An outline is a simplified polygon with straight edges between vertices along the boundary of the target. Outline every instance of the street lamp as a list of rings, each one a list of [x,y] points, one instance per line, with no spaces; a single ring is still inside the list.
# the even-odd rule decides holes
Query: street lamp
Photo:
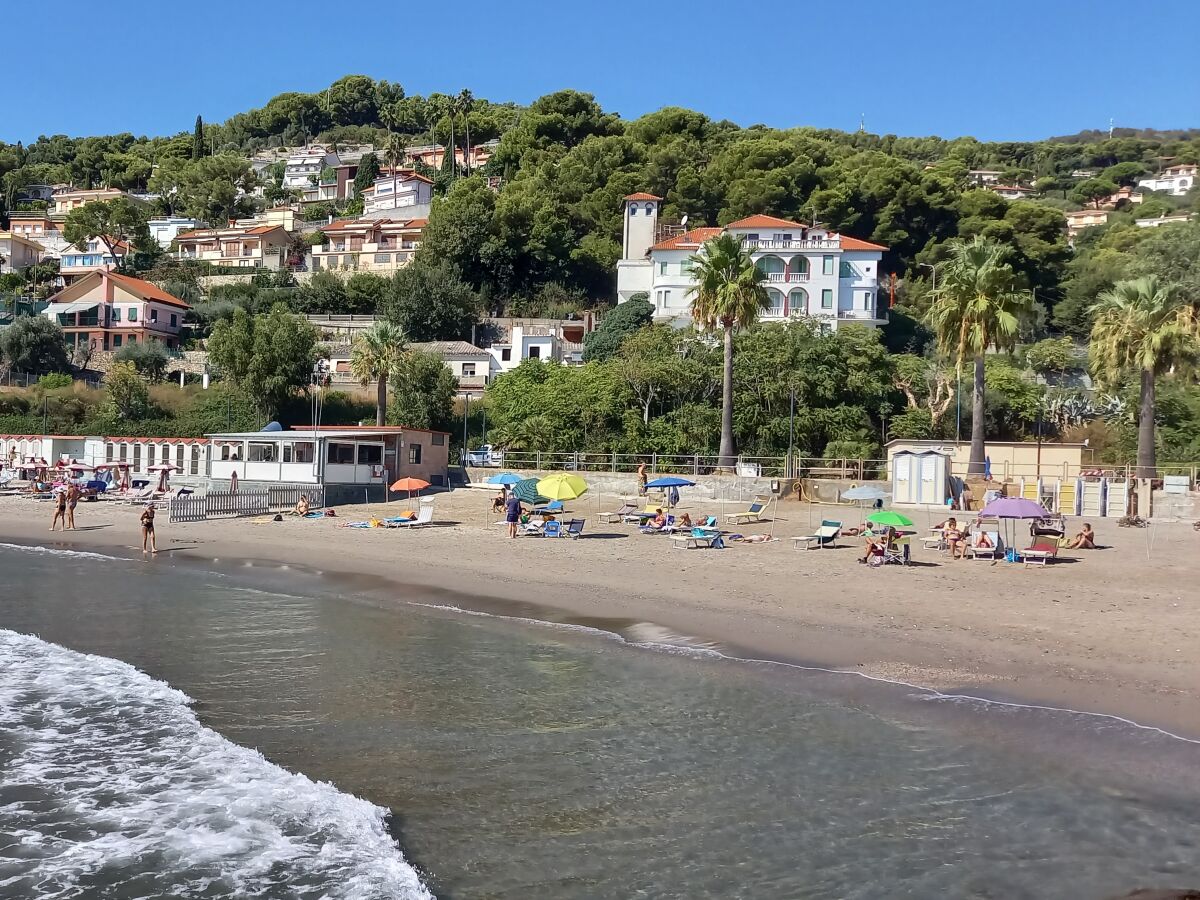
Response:
[[[936,293],[937,285],[936,287],[937,271],[937,264],[918,264],[918,268],[927,268],[931,271],[932,277],[932,290]]]

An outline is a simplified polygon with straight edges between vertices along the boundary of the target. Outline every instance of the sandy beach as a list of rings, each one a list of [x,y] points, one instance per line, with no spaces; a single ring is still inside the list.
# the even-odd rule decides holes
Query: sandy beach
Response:
[[[788,502],[780,503],[773,532],[783,540],[716,551],[677,551],[664,536],[643,536],[631,525],[599,525],[595,497],[567,505],[589,522],[583,540],[508,539],[489,513],[490,492],[462,490],[436,495],[435,526],[419,530],[347,529],[340,524],[367,516],[364,506],[338,509],[340,518],[259,523],[244,519],[170,525],[164,510],[158,520],[159,558],[227,563],[255,560],[311,569],[329,576],[382,578],[394,584],[397,603],[415,600],[602,627],[639,639],[686,636],[736,655],[842,668],[946,691],[1117,715],[1200,739],[1200,664],[1196,659],[1200,535],[1188,524],[1160,524],[1147,529],[1122,529],[1113,520],[1093,520],[1102,551],[1063,551],[1058,562],[1045,567],[957,560],[915,547],[913,566],[870,569],[857,563],[859,540],[843,538],[836,549],[795,552],[789,539],[835,511]],[[77,532],[49,534],[49,505],[14,497],[0,498],[0,541],[139,555],[138,509],[112,502],[80,504]],[[738,529],[747,533],[770,531],[770,522]],[[718,511],[696,502],[692,514]],[[916,513],[917,527],[928,525],[926,513]],[[615,508],[617,501],[604,497],[601,509]],[[413,504],[395,501],[388,514]],[[858,511],[836,510],[848,522]]]

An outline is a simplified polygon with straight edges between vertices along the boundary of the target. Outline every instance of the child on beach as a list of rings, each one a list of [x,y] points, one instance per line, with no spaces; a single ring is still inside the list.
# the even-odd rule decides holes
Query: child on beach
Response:
[[[147,503],[144,508],[140,517],[143,539],[143,553],[147,552],[148,547],[152,554],[157,554],[154,525],[155,513],[155,509],[153,503]]]

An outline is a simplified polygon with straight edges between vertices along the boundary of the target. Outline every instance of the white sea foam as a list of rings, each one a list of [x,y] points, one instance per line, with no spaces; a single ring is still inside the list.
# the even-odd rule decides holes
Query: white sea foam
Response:
[[[384,827],[385,809],[271,764],[256,751],[233,744],[197,721],[186,695],[120,661],[77,653],[26,635],[0,629],[0,792],[0,831],[17,837],[0,845],[0,892],[6,897],[58,898],[119,895],[332,898],[432,898]]]
[[[58,556],[123,561],[129,561],[124,558],[87,551],[72,550],[64,548],[17,544],[4,542],[0,542],[0,548],[5,549],[41,554]]]

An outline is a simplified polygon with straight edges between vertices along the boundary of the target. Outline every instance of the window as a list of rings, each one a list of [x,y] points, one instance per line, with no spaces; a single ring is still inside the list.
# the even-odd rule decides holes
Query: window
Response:
[[[668,262],[659,262],[659,275],[667,275]]]
[[[107,443],[105,449],[105,460],[108,464],[112,462],[114,457],[114,445],[110,443]]]
[[[840,264],[840,268],[839,277],[844,278],[850,278],[855,277],[856,273],[850,262],[843,260]]]
[[[664,307],[669,306],[671,303],[672,290],[665,290],[663,293],[663,303]]]
[[[872,301],[873,297],[872,292],[868,291],[862,293],[862,309],[867,310],[872,309]]]
[[[409,450],[409,464],[414,465],[420,464],[422,459],[422,445],[418,443],[410,443],[408,448]]]
[[[175,447],[176,454],[175,465],[180,472],[183,472],[184,460],[184,446],[180,444]]]
[[[433,433],[431,436],[431,444],[434,446],[444,446],[445,444],[446,435],[441,433]]]
[[[378,264],[389,263],[391,260],[391,253],[376,253],[374,256],[374,262]]]
[[[142,471],[141,460],[141,451],[142,449],[140,444],[133,444],[132,467],[134,471]]]
[[[768,295],[770,303],[768,315],[776,317],[781,317],[784,313],[784,297],[782,293],[777,290],[772,289],[768,289]]]
[[[288,443],[283,445],[283,463],[312,463],[315,458],[315,445],[311,442],[296,442],[294,443]]]
[[[809,262],[807,257],[803,256],[794,256],[789,263],[789,270],[792,275],[807,275],[809,271]]]
[[[119,348],[122,346],[122,342],[123,336],[118,334],[113,336],[113,349]]]
[[[136,307],[131,307],[128,312],[128,322],[136,322],[138,319],[138,311]]]
[[[157,323],[158,319],[158,310],[151,307],[149,314],[150,317],[149,320],[152,323]]]
[[[170,316],[170,327],[174,328],[177,327],[177,314],[172,313]]]
[[[191,449],[190,459],[189,474],[194,475],[199,474],[200,448],[194,444]]]
[[[274,442],[249,442],[247,450],[247,462],[276,462],[276,446]]]
[[[821,309],[833,309],[833,293],[832,289],[823,289],[821,295]]]
[[[148,445],[148,458],[147,462],[149,468],[155,466],[156,454],[156,446],[152,444]]]
[[[645,215],[654,215],[654,205],[651,203],[647,203],[645,206]]]
[[[501,360],[506,362],[511,361],[511,357],[512,353],[511,347],[506,347],[501,349]]]
[[[461,373],[462,377],[475,377],[475,363],[463,363]]]
[[[128,445],[122,443],[119,447],[119,456],[118,458],[120,462],[125,462],[127,459],[127,455]]]
[[[630,216],[636,216],[638,212],[638,208],[635,202],[634,204],[630,204],[629,211]]]
[[[121,320],[121,309],[118,307],[113,307],[111,310],[111,321],[114,323],[119,323]]]
[[[357,460],[359,465],[381,465],[382,461],[383,449],[381,445],[369,444],[359,444],[357,448]]]
[[[327,462],[331,464],[346,465],[353,465],[355,458],[355,446],[351,443],[329,443],[327,446]]]
[[[793,315],[801,315],[807,313],[808,301],[807,292],[800,288],[796,288],[790,292],[788,300],[789,313]]]
[[[534,345],[529,348],[528,357],[532,359],[539,359],[540,355],[541,347],[538,345]]]
[[[823,256],[822,265],[822,275],[834,275],[834,257],[831,255],[827,255]]]

